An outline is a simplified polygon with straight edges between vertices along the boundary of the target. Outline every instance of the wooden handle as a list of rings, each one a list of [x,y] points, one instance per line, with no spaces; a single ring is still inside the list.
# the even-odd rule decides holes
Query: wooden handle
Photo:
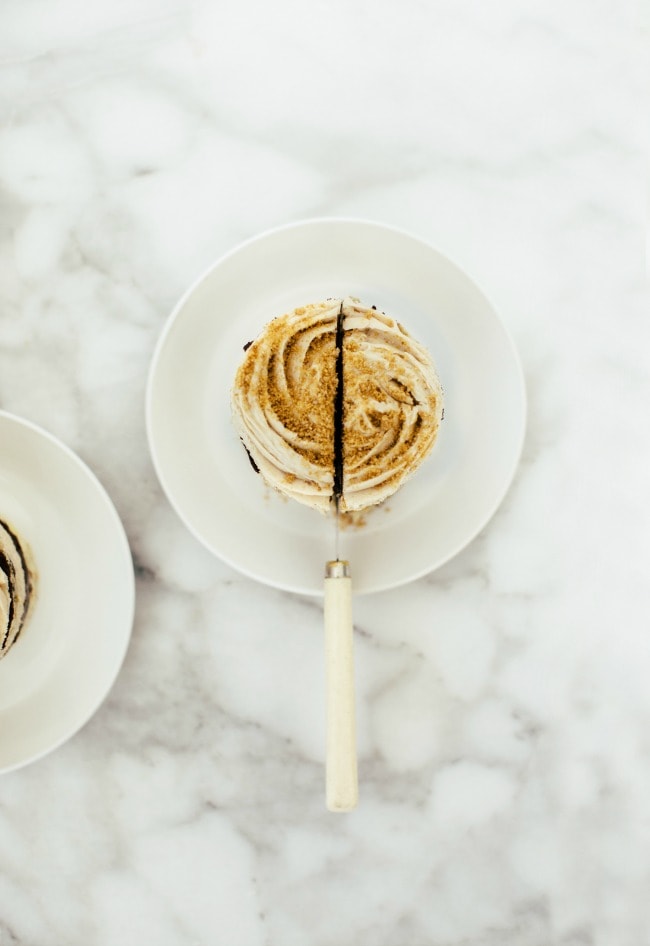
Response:
[[[328,563],[324,585],[324,609],[325,631],[327,710],[326,804],[329,810],[335,812],[348,812],[357,805],[358,797],[353,651],[352,595],[347,562],[337,561]]]

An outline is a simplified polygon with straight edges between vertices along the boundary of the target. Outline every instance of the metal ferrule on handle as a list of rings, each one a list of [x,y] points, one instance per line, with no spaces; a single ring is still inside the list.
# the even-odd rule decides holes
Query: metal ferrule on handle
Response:
[[[352,597],[349,563],[338,559],[327,563],[324,586],[327,711],[326,803],[329,810],[335,812],[344,812],[352,810],[358,802],[358,787],[356,741],[353,650]]]

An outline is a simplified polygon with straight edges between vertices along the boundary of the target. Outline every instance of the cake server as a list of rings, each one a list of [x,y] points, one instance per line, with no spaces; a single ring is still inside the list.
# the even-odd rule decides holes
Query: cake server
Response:
[[[344,374],[343,366],[344,324],[343,300],[341,301],[336,328],[336,363],[337,383],[334,407],[334,458],[332,504],[335,525],[334,558],[326,563],[324,586],[325,661],[326,669],[326,803],[329,810],[335,812],[348,812],[358,804],[353,648],[352,591],[349,562],[340,558],[339,549],[341,504],[344,484]]]
[[[339,557],[340,508],[339,496],[335,494],[334,505],[335,527],[335,559],[326,562],[324,588],[325,663],[326,669],[326,805],[331,812],[348,812],[358,805],[358,793],[353,645],[352,586],[349,562]]]

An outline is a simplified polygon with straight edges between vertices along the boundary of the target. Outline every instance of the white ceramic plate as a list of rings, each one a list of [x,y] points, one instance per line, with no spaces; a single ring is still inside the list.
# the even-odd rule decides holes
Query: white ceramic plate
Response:
[[[0,412],[0,518],[8,522],[30,547],[36,571],[36,596],[20,637],[0,663],[0,772],[20,767],[61,745],[88,721],[109,692],[122,663],[130,637],[134,607],[134,573],[128,544],[119,516],[97,478],[75,454],[44,430],[5,412]]]
[[[333,556],[333,521],[271,492],[254,473],[231,425],[229,390],[246,342],[253,339],[270,319],[297,306],[332,296],[352,295],[397,317],[433,354],[445,392],[445,417],[434,451],[416,474],[386,505],[370,512],[364,527],[343,532],[340,554],[350,559],[355,593],[392,588],[431,571],[455,555],[482,529],[498,507],[512,479],[520,455],[525,427],[525,393],[522,371],[515,347],[493,307],[467,276],[435,249],[402,231],[366,221],[321,218],[274,230],[247,242],[214,264],[184,295],[169,318],[154,355],[147,390],[147,428],[153,460],[166,495],[190,530],[214,553],[247,575],[276,587],[308,594],[321,594],[324,562]]]

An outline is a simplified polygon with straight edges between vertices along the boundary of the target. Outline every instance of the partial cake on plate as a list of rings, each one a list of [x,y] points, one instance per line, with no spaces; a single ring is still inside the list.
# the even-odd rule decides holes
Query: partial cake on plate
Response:
[[[15,531],[5,522],[0,520],[0,658],[5,656],[18,638],[28,614],[34,586],[33,572],[28,563],[29,554],[25,545],[19,539]]]

